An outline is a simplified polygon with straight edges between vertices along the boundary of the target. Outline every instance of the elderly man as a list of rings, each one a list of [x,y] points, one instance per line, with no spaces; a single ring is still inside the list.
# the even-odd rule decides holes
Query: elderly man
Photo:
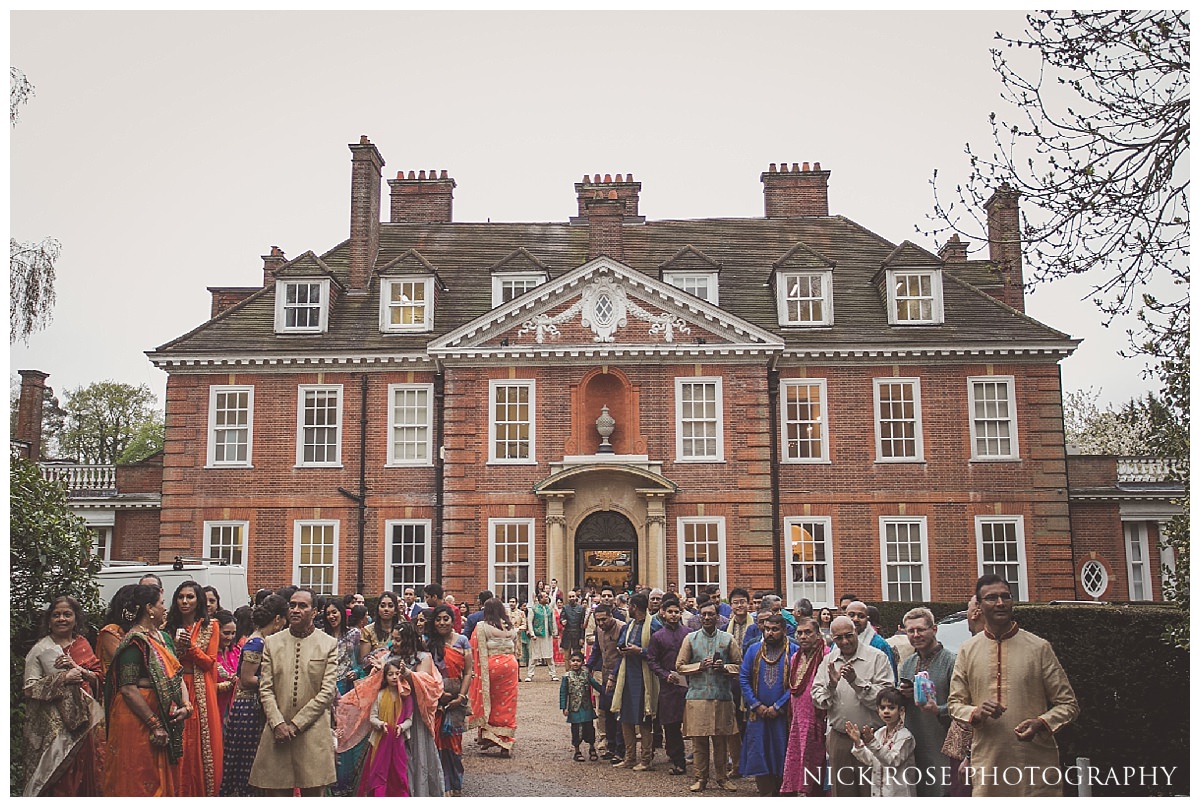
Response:
[[[789,640],[794,634],[794,625],[786,621],[789,615],[784,611],[782,598],[773,594],[763,595],[759,610],[755,613],[753,623],[746,628],[741,644],[745,646],[761,641],[763,636],[761,626],[763,619],[773,614],[780,614],[785,620],[785,630]]]
[[[266,721],[251,772],[250,784],[265,791],[268,796],[291,796],[294,789],[299,788],[302,796],[320,796],[327,785],[337,781],[330,709],[336,692],[338,647],[336,639],[324,632],[315,630],[314,593],[309,589],[301,588],[292,593],[288,605],[289,630],[276,633],[266,639],[264,645],[259,690]]]
[[[955,654],[945,649],[937,639],[937,627],[932,612],[925,607],[911,609],[903,616],[902,625],[914,652],[900,665],[900,690],[906,699],[905,724],[916,740],[915,762],[922,775],[916,785],[918,797],[947,796],[956,763],[941,753],[950,722],[947,706],[951,678],[955,664]],[[919,705],[915,703],[913,684],[916,674],[922,671],[927,672],[936,689],[936,701]]]
[[[860,644],[866,644],[884,653],[888,660],[892,670],[894,686],[898,672],[897,661],[894,652],[890,646],[875,630],[871,624],[868,606],[864,603],[856,600],[846,605],[846,615],[854,622]]]
[[[718,788],[728,791],[736,791],[736,786],[728,780],[728,754],[726,738],[737,733],[730,678],[740,672],[741,650],[731,635],[717,628],[719,613],[717,603],[709,600],[701,608],[702,625],[700,630],[689,633],[683,643],[676,661],[676,671],[689,679],[682,734],[693,739],[693,753],[696,781],[688,788],[693,792],[704,791],[709,778],[710,742],[713,777]]]
[[[812,698],[812,687],[816,673],[823,664],[827,649],[816,621],[810,617],[798,619],[795,636],[798,646],[787,671],[787,683],[790,693],[790,729],[781,785],[781,792],[815,796],[822,796],[826,755],[826,723],[825,712],[814,705]]]
[[[837,652],[831,653],[817,671],[812,688],[812,697],[815,707],[826,710],[829,723],[827,746],[833,796],[871,796],[871,768],[860,764],[852,752],[854,741],[847,735],[845,727],[848,722],[860,728],[865,725],[875,729],[883,725],[875,710],[879,693],[885,688],[893,686],[894,679],[886,655],[861,641],[853,622],[848,616],[838,616],[831,623],[831,633]]]
[[[969,778],[975,796],[1062,796],[1061,771],[1057,771],[1059,760],[1054,733],[1077,717],[1080,710],[1073,689],[1049,642],[1020,628],[1012,616],[1013,597],[1007,580],[990,573],[979,578],[975,589],[985,624],[985,631],[970,638],[960,649],[952,677],[948,711],[953,717],[969,722],[973,728]]]
[[[747,720],[740,752],[739,769],[744,776],[754,776],[759,796],[779,796],[788,744],[790,691],[787,679],[792,653],[785,631],[785,620],[781,614],[772,613],[765,618],[762,628],[763,640],[748,647],[744,653],[739,676],[739,683],[747,715]]]

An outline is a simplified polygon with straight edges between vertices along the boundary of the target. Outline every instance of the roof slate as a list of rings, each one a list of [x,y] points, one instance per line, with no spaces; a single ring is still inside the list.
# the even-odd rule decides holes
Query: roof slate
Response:
[[[844,217],[669,220],[624,225],[622,263],[657,280],[662,267],[683,255],[700,254],[720,267],[720,308],[782,338],[789,349],[913,348],[957,345],[1051,345],[1070,351],[1076,343],[1069,336],[1008,307],[971,285],[971,279],[994,287],[998,281],[985,260],[951,265],[944,274],[944,325],[892,326],[871,280],[888,259],[941,267],[940,259],[908,241],[897,246]],[[327,332],[319,334],[274,334],[274,289],[269,287],[151,353],[152,357],[294,354],[298,352],[406,354],[424,352],[426,344],[491,311],[491,273],[527,263],[545,267],[552,280],[588,261],[589,228],[562,223],[386,223],[381,224],[377,269],[414,254],[434,268],[443,286],[436,299],[433,331],[421,334],[379,332],[379,276],[374,272],[367,293],[349,289],[349,241],[342,242],[318,257],[308,252],[288,264],[284,273],[293,277],[309,267],[323,275],[326,271],[347,288],[334,299]],[[798,243],[813,262],[833,264],[833,326],[815,328],[779,326],[775,293],[769,282],[771,267],[797,254]]]

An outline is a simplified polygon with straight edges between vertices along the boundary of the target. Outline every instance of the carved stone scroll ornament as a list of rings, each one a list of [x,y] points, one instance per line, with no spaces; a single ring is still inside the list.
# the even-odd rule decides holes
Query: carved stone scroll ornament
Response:
[[[557,326],[569,321],[579,314],[582,326],[592,331],[596,342],[614,343],[616,331],[627,326],[629,314],[651,324],[647,335],[654,336],[661,334],[665,342],[673,342],[675,332],[691,333],[687,321],[671,313],[651,314],[628,297],[625,291],[610,278],[600,278],[583,288],[580,300],[564,311],[554,316],[539,313],[522,324],[518,337],[534,331],[537,344],[545,343],[546,337],[556,338],[561,335]]]

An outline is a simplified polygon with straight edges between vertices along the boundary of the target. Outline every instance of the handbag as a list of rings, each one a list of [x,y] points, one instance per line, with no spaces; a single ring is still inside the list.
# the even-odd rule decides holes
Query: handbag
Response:
[[[966,758],[970,752],[973,732],[969,724],[957,719],[953,719],[947,733],[941,752],[950,759],[961,760]]]

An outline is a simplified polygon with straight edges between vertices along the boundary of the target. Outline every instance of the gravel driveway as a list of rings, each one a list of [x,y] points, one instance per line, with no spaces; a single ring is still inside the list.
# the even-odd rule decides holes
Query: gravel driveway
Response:
[[[711,788],[698,794],[691,794],[687,788],[693,781],[690,769],[688,775],[672,776],[668,774],[670,764],[662,750],[656,751],[653,769],[644,773],[612,768],[609,762],[573,762],[569,727],[558,707],[559,682],[549,682],[545,668],[538,668],[535,682],[519,684],[517,736],[511,759],[500,759],[495,750],[481,752],[475,742],[475,732],[464,735],[464,797],[564,796],[575,797],[600,796],[652,797],[715,796],[719,795],[756,796],[753,780],[737,779],[738,792],[726,794]]]

